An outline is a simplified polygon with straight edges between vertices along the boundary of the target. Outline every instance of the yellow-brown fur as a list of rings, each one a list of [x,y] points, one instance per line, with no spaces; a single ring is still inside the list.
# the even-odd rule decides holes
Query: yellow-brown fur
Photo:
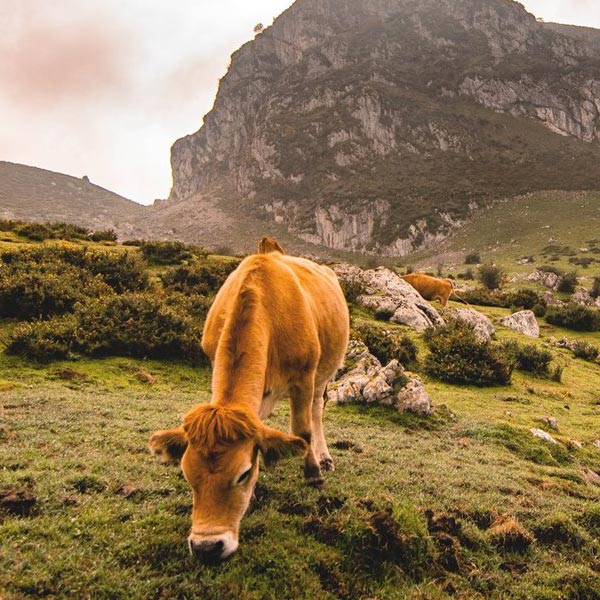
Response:
[[[420,293],[424,299],[429,301],[438,300],[441,304],[442,308],[446,307],[449,298],[453,292],[453,287],[452,280],[432,277],[422,273],[412,273],[401,277]]]
[[[167,455],[187,444],[182,463],[184,473],[193,490],[194,502],[190,547],[214,545],[214,540],[226,540],[228,553],[236,549],[240,520],[247,507],[258,476],[258,452],[267,464],[286,454],[305,455],[305,477],[313,484],[322,484],[321,468],[334,467],[322,431],[323,396],[326,385],[343,361],[348,339],[349,322],[347,306],[336,276],[330,269],[305,259],[285,255],[280,245],[270,238],[263,238],[258,245],[259,253],[246,258],[229,277],[218,293],[205,321],[202,346],[213,365],[212,400],[210,405],[200,405],[187,414],[180,428],[154,433],[150,443],[153,450]],[[261,421],[272,409],[275,401],[288,393],[291,399],[291,435],[266,427]]]

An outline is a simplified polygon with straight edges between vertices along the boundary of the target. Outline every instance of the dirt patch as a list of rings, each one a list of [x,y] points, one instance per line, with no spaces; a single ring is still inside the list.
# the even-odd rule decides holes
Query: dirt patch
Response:
[[[320,496],[317,500],[316,504],[318,515],[326,515],[337,511],[345,505],[346,501],[346,497],[328,496]]]
[[[338,569],[335,565],[330,565],[325,562],[318,562],[313,565],[313,570],[317,575],[323,589],[338,598],[342,600],[349,597],[348,587],[346,585]]]
[[[81,494],[99,493],[103,492],[106,488],[106,484],[98,479],[94,477],[90,476],[84,476],[72,480],[71,484],[74,489]]]
[[[29,516],[32,512],[38,499],[29,490],[23,489],[2,489],[0,492],[0,510],[19,516]]]
[[[357,453],[363,453],[363,448],[351,440],[341,439],[343,440],[338,440],[332,443],[332,447],[339,450],[351,450]]]
[[[68,368],[59,369],[54,372],[54,375],[59,379],[65,381],[80,381],[82,382],[88,379],[87,375],[74,369],[66,367]]]
[[[489,530],[488,534],[491,543],[496,547],[500,549],[513,552],[522,553],[528,550],[535,540],[532,534],[517,522],[514,518],[505,515],[498,518]]]
[[[115,489],[115,494],[127,499],[132,497],[141,495],[143,491],[139,487],[132,485],[128,484],[124,484]]]
[[[143,368],[138,368],[134,374],[137,380],[144,384],[151,385],[155,384],[157,381],[157,377],[153,375]]]
[[[306,518],[303,522],[301,529],[303,533],[307,533],[312,535],[319,541],[328,545],[335,545],[344,539],[344,530],[340,523],[323,517],[314,515]]]
[[[462,532],[462,526],[455,516],[447,513],[440,513],[436,514],[431,510],[426,510],[425,514],[428,530],[437,550],[436,564],[444,570],[454,573],[460,573],[465,571],[465,567],[461,540]]]

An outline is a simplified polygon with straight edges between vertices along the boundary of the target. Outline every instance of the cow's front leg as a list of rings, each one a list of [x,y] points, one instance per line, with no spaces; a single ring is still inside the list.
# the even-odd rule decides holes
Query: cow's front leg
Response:
[[[291,427],[293,434],[304,439],[308,444],[308,449],[305,456],[304,475],[308,483],[316,487],[322,486],[325,482],[313,448],[313,426],[312,413],[314,390],[314,375],[295,382],[290,386],[291,408]]]
[[[328,449],[324,434],[323,425],[324,394],[326,388],[326,384],[316,388],[313,400],[312,413],[313,446],[316,457],[319,462],[320,466],[323,471],[334,471],[334,462]]]

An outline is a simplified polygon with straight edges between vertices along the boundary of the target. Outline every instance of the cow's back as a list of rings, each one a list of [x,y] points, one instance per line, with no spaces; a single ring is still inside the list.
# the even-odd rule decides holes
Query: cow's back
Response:
[[[342,362],[348,339],[349,320],[346,302],[336,277],[332,270],[308,260],[283,254],[278,252],[248,256],[229,277],[218,293],[206,319],[202,345],[209,358],[214,361],[219,339],[227,318],[233,311],[248,285],[258,290],[261,304],[261,326],[266,331],[271,351],[271,360],[275,369],[284,370],[317,361],[320,370],[333,372]]]

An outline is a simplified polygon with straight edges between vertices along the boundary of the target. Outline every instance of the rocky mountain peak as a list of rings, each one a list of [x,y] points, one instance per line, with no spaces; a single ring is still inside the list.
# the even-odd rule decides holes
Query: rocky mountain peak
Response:
[[[221,80],[215,104],[199,131],[177,141],[172,148],[173,187],[169,203],[199,194],[217,201],[223,210],[244,211],[268,222],[279,223],[304,240],[342,249],[400,255],[445,235],[476,206],[502,196],[548,187],[560,189],[597,189],[599,176],[583,166],[598,161],[600,130],[600,50],[586,38],[541,24],[518,3],[511,0],[298,0],[273,23],[232,55],[229,71]]]

